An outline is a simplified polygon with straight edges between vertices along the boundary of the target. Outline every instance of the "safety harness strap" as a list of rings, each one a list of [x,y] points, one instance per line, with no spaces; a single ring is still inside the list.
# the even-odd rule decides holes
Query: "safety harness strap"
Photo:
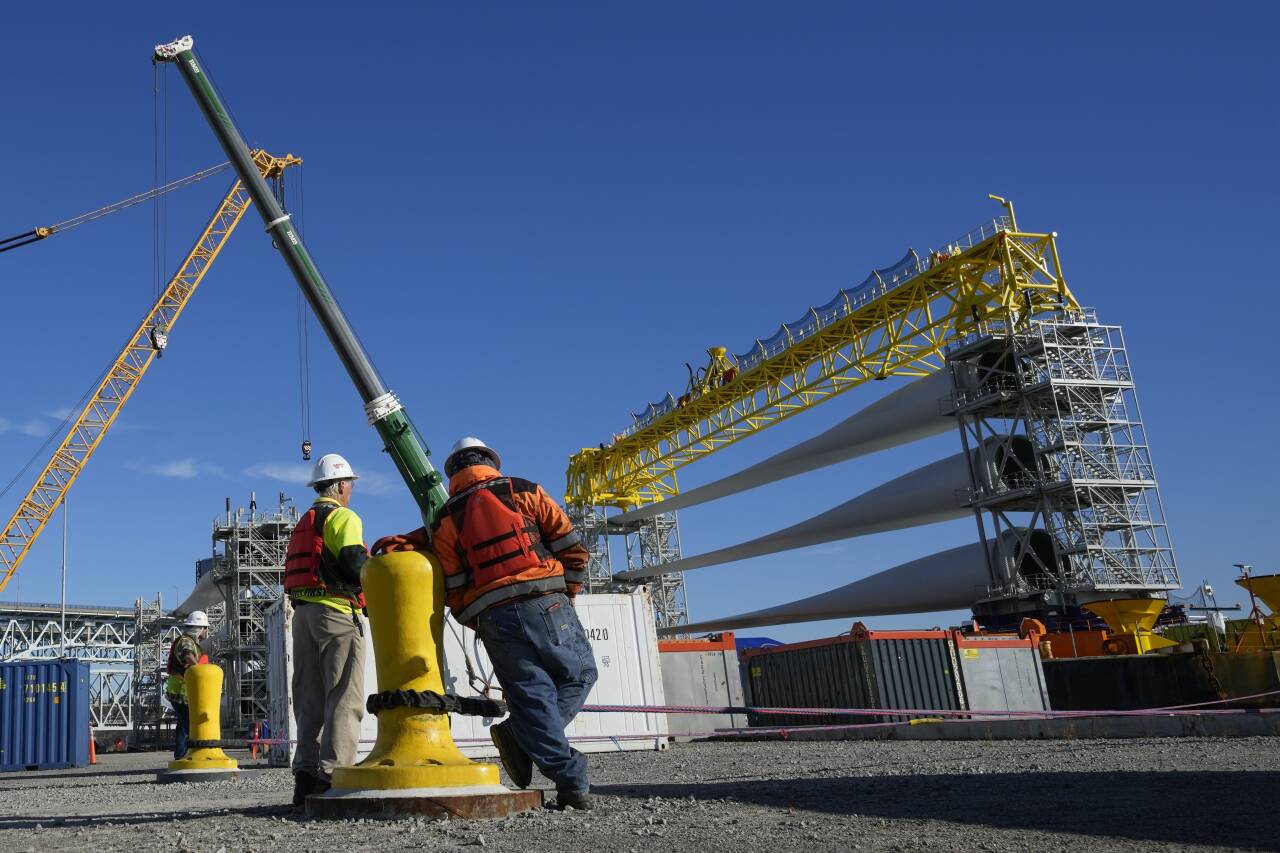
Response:
[[[239,749],[246,748],[250,745],[248,740],[242,739],[238,740],[234,739],[200,740],[188,740],[188,749],[201,748],[224,748]]]
[[[376,714],[386,710],[403,707],[408,707],[444,713],[456,713],[469,716],[500,717],[507,713],[507,706],[505,702],[487,697],[469,697],[437,693],[432,691],[395,690],[369,695],[366,705],[368,713]]]
[[[564,576],[559,575],[551,576],[513,583],[499,586],[481,595],[454,615],[458,622],[467,625],[482,612],[490,607],[510,600],[540,593],[557,592],[564,592],[566,589]]]

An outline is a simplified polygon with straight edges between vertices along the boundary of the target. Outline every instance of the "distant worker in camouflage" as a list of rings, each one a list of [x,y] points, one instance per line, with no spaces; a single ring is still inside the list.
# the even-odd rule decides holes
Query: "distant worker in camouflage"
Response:
[[[166,665],[167,678],[165,684],[165,695],[173,709],[175,721],[175,742],[174,751],[175,759],[181,759],[187,753],[190,728],[190,714],[186,691],[185,674],[188,668],[197,664],[207,664],[209,660],[201,645],[208,636],[209,622],[206,612],[197,610],[190,613],[184,622],[184,631],[171,644]]]

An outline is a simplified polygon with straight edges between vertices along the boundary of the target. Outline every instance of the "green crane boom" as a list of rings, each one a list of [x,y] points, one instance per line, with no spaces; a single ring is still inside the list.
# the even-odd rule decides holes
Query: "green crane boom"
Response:
[[[253,163],[248,148],[206,70],[196,56],[191,35],[155,48],[154,61],[176,64],[241,181],[249,191],[273,241],[294,276],[362,398],[370,424],[374,426],[420,508],[425,521],[430,523],[448,498],[440,475],[429,462],[429,451],[397,397],[388,390],[356,336],[299,235]]]

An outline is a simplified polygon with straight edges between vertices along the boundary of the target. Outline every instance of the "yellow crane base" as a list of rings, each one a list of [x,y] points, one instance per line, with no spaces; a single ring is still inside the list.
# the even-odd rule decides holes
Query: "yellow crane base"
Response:
[[[1261,600],[1271,611],[1271,621],[1280,620],[1280,574],[1236,578],[1235,583],[1247,591],[1251,591],[1256,598]]]
[[[1135,598],[1103,600],[1087,603],[1082,606],[1104,620],[1115,638],[1125,637],[1131,641],[1132,647],[1139,655],[1162,648],[1172,647],[1179,644],[1152,632],[1152,628],[1166,604],[1165,599]]]

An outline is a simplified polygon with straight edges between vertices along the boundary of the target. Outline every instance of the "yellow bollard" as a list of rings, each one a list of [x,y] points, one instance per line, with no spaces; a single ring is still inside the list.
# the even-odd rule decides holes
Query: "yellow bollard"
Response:
[[[190,716],[190,739],[194,742],[205,742],[221,740],[220,716],[219,707],[222,693],[223,673],[220,667],[212,664],[196,664],[186,669],[185,680]],[[238,763],[226,755],[220,747],[197,746],[189,748],[184,757],[169,763],[170,770],[206,770],[217,771],[238,769]]]
[[[360,572],[371,626],[379,691],[403,690],[443,692],[444,576],[434,556],[415,552],[397,552],[371,558]],[[378,735],[371,753],[356,766],[336,768],[332,778],[333,790],[358,789],[456,788],[500,785],[498,765],[473,762],[461,752],[452,739],[448,714],[401,706],[378,713]]]

